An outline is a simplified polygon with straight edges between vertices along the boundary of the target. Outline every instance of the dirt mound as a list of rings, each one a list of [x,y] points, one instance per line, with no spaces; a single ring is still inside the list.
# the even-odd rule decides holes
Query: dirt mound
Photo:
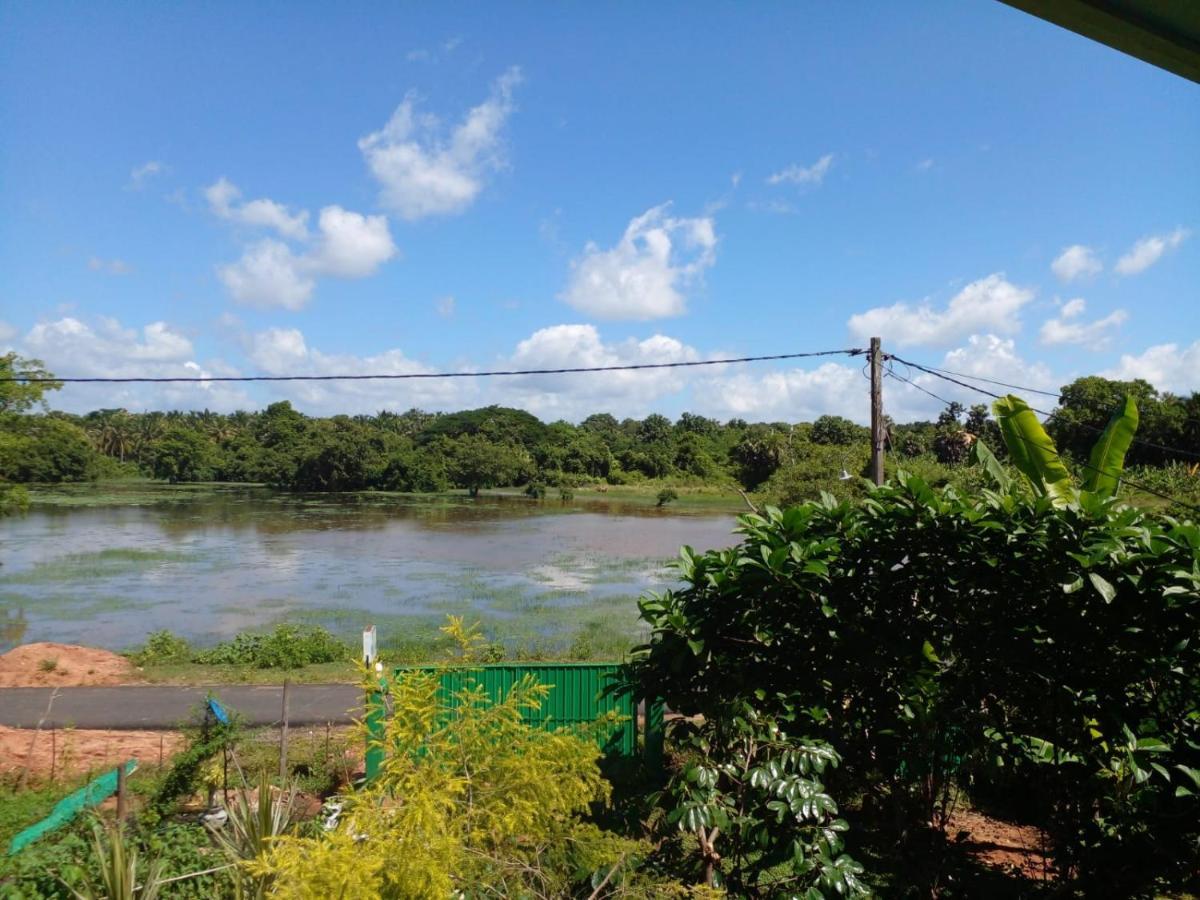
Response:
[[[140,682],[136,669],[128,659],[109,651],[73,645],[47,642],[40,642],[19,646],[0,656],[0,687],[108,685]]]
[[[156,767],[161,759],[165,764],[184,743],[183,736],[177,732],[80,730],[73,729],[43,730],[19,729],[0,726],[0,779],[15,776],[28,765],[30,778],[37,782],[76,775],[97,774],[135,756],[143,767]]]

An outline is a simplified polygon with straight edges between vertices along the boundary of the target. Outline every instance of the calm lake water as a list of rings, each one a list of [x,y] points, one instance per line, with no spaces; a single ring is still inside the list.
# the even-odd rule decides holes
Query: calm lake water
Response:
[[[638,634],[636,597],[676,583],[667,563],[684,543],[703,550],[731,544],[732,513],[664,510],[614,502],[535,502],[518,497],[428,499],[391,495],[358,495],[300,498],[259,489],[230,489],[183,494],[167,502],[144,488],[129,495],[142,505],[36,506],[27,515],[0,520],[0,651],[26,641],[54,640],[121,649],[140,643],[150,631],[166,628],[202,644],[281,621],[318,623],[352,640],[365,624],[376,623],[384,643],[420,641],[453,613],[480,620],[488,636],[505,643],[561,650],[573,641]]]

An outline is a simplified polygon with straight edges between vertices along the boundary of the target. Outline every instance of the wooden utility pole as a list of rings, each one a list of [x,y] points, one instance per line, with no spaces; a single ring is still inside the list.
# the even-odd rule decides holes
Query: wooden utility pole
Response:
[[[881,339],[873,336],[870,340],[871,402],[871,453],[870,472],[872,481],[878,486],[884,483],[884,449],[885,433],[882,397],[882,383],[883,373],[882,366]]]

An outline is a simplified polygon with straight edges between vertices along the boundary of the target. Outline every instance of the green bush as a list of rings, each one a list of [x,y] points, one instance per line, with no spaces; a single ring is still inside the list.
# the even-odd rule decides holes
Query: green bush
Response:
[[[195,654],[195,661],[202,664],[239,665],[263,669],[277,668],[290,669],[312,664],[334,662],[349,659],[350,651],[348,646],[322,627],[279,624],[269,633],[241,633],[231,640]]]
[[[129,655],[136,665],[142,666],[158,664],[187,662],[192,658],[193,650],[187,641],[168,630],[160,630],[150,633],[143,646]]]
[[[741,545],[700,555],[685,548],[679,564],[685,588],[642,600],[641,609],[654,634],[630,670],[645,694],[662,694],[672,711],[718,721],[743,708],[837,747],[845,761],[842,778],[886,808],[914,834],[941,817],[955,781],[966,786],[968,771],[985,780],[998,763],[1017,777],[1036,820],[1052,836],[1062,876],[1087,891],[1142,897],[1200,865],[1200,527],[1084,493],[1065,506],[1011,489],[968,497],[903,475],[898,483],[872,490],[862,504],[826,500],[741,518]]]

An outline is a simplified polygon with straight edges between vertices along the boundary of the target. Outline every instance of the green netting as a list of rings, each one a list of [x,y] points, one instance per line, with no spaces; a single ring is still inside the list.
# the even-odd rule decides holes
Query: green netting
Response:
[[[46,818],[17,834],[11,839],[8,850],[9,856],[16,853],[45,834],[61,827],[69,822],[82,811],[99,804],[116,792],[118,781],[117,769],[114,769],[95,779],[82,788],[63,798]],[[132,759],[123,765],[127,776],[137,769],[137,761]]]

